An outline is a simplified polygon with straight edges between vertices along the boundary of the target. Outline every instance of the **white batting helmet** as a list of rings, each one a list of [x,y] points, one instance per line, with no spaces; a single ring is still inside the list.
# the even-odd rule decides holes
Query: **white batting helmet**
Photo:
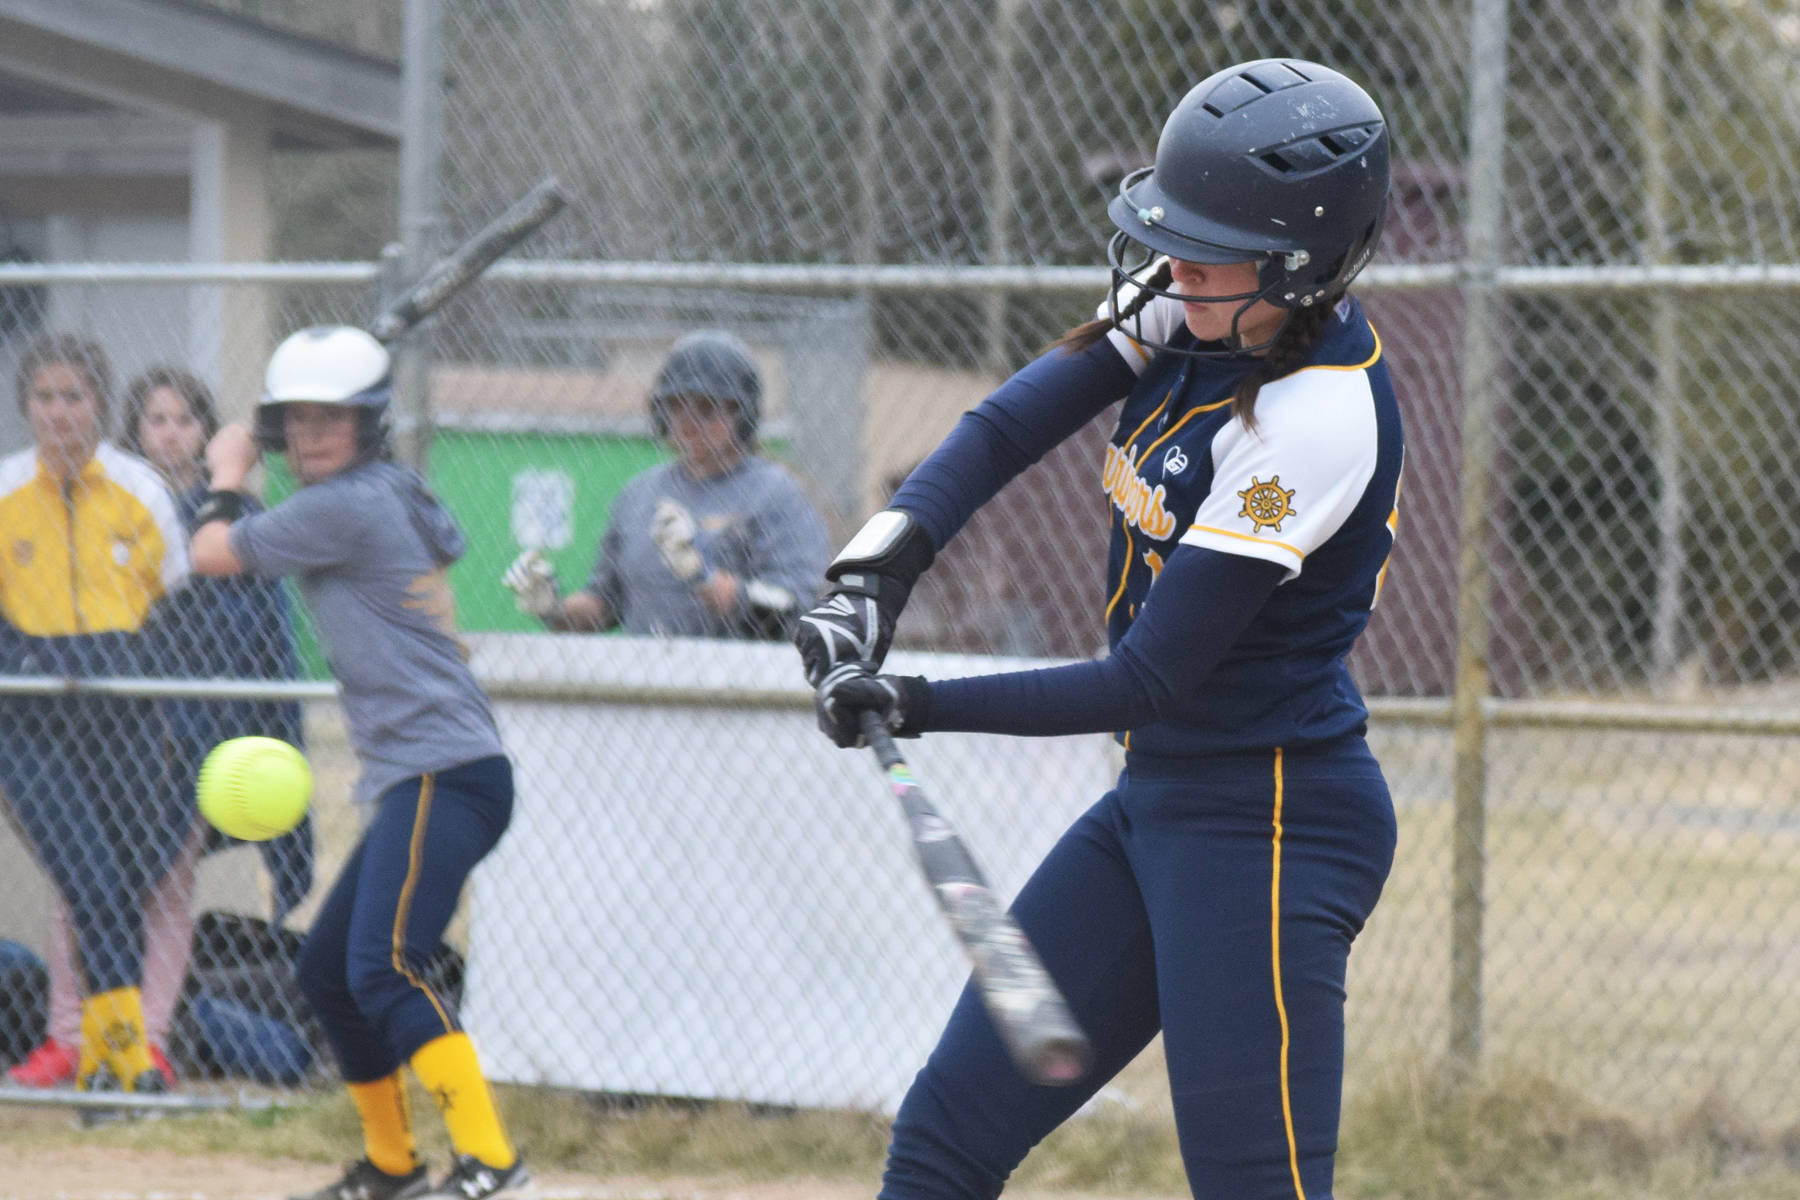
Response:
[[[270,358],[265,375],[265,391],[256,413],[257,440],[269,451],[285,450],[281,405],[303,402],[352,406],[359,414],[359,446],[366,452],[383,448],[386,438],[386,415],[392,392],[390,354],[382,344],[365,331],[350,326],[316,326],[300,330],[283,341]]]

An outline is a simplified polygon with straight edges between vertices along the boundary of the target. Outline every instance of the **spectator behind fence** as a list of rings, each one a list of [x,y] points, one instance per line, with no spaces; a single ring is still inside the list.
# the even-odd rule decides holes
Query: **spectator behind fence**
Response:
[[[527,549],[502,578],[522,610],[554,630],[593,631],[621,627],[629,633],[700,637],[784,638],[813,598],[828,556],[824,524],[792,476],[757,452],[762,382],[744,343],[724,332],[702,331],[684,336],[672,348],[651,391],[650,408],[653,430],[675,450],[677,460],[645,471],[626,484],[612,508],[595,567],[584,588],[561,597],[554,570],[538,550]]]
[[[34,445],[0,461],[0,612],[19,634],[13,664],[18,673],[74,677],[142,676],[155,664],[145,629],[159,603],[187,580],[188,559],[175,501],[152,467],[104,440],[111,372],[103,349],[90,339],[65,333],[41,335],[21,354],[15,382]],[[167,768],[163,714],[147,699],[81,693],[0,698],[0,786],[31,849],[69,910],[84,975],[76,1082],[85,1089],[162,1090],[168,1081],[152,1060],[142,1009],[143,894],[179,856],[191,821],[191,805]]]
[[[162,673],[197,678],[290,679],[296,671],[288,600],[274,581],[195,579],[161,606],[154,628]],[[174,490],[184,530],[206,492],[199,454],[219,425],[215,403],[204,382],[184,370],[163,366],[146,371],[125,388],[122,446],[154,465]],[[192,818],[180,855],[144,897],[143,1012],[152,1058],[172,1085],[175,1074],[165,1051],[192,949],[195,917],[191,907],[201,853],[226,845],[226,840],[204,823]],[[177,787],[188,796],[205,752],[226,738],[256,733],[302,744],[300,707],[293,701],[176,700],[163,702]],[[53,1087],[76,1077],[80,995],[66,906],[52,897],[45,955],[49,979],[49,1035],[26,1059],[8,1072],[9,1081],[20,1086]],[[258,844],[273,883],[273,922],[277,924],[304,898],[312,883],[312,839],[310,819],[289,835]]]
[[[171,598],[158,622],[168,673],[186,676],[251,680],[292,680],[298,673],[290,600],[279,581],[251,577],[193,578],[188,587]],[[123,444],[159,469],[174,489],[184,529],[190,530],[207,490],[200,454],[220,424],[214,399],[202,380],[178,368],[163,366],[144,371],[125,391]],[[304,746],[301,706],[293,700],[215,700],[175,707],[171,722],[178,740],[178,781],[189,796],[203,755],[221,740],[248,735],[269,736]],[[311,817],[290,834],[258,844],[272,881],[272,922],[278,924],[309,892],[314,872]],[[210,850],[225,845],[225,839],[207,826]],[[262,511],[257,499],[246,495],[246,512]]]

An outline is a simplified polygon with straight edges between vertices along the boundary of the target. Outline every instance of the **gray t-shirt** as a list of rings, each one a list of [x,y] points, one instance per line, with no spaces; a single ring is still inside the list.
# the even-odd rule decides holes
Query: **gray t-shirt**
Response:
[[[332,670],[341,685],[346,722],[362,766],[354,799],[368,802],[399,781],[504,753],[487,698],[466,667],[466,652],[454,632],[454,605],[444,570],[463,553],[464,541],[452,518],[415,472],[388,461],[367,463],[300,490],[268,511],[242,518],[230,527],[230,546],[248,572],[262,576],[295,576]]]
[[[796,481],[781,467],[758,456],[746,456],[733,470],[709,479],[695,480],[673,462],[646,470],[626,484],[615,501],[587,589],[601,596],[626,632],[647,635],[715,637],[757,636],[749,603],[750,583],[760,583],[791,592],[799,612],[810,608],[828,562],[827,530]],[[720,617],[668,569],[649,533],[655,506],[665,497],[689,509],[700,529],[695,543],[711,568],[729,572],[739,580],[739,611]]]

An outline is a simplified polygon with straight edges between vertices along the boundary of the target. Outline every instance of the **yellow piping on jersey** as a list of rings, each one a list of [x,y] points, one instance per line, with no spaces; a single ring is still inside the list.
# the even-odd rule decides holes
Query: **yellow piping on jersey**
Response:
[[[1232,403],[1229,399],[1196,407],[1185,413],[1175,425],[1131,459],[1131,470],[1135,473],[1154,449],[1194,417]],[[1125,592],[1132,564],[1132,545],[1130,524],[1126,521],[1124,528],[1126,543],[1121,575],[1116,591],[1108,601],[1103,616],[1103,624],[1110,621],[1110,617],[1118,602]],[[1135,429],[1124,444],[1128,453],[1131,443],[1167,405],[1173,397],[1173,388],[1160,406]]]
[[[1304,552],[1289,544],[1270,539],[1265,539],[1225,529],[1195,524],[1190,529],[1262,545],[1274,546],[1287,551],[1303,561],[1305,557]]]
[[[1377,605],[1389,570],[1393,548],[1397,543],[1397,534],[1399,518],[1399,506],[1404,477],[1405,453],[1403,448],[1400,469],[1397,475],[1393,506],[1387,519],[1386,526],[1390,534],[1390,550],[1378,572],[1371,604],[1371,610]]]
[[[1299,1168],[1297,1143],[1292,1110],[1289,1070],[1291,1033],[1285,1004],[1281,952],[1281,886],[1284,784],[1282,747],[1277,746],[1274,752],[1273,778],[1274,784],[1271,888],[1270,892],[1272,973],[1274,996],[1280,1031],[1279,1071],[1282,1108],[1290,1168],[1297,1200],[1306,1200]]]
[[[1197,407],[1189,411],[1170,429],[1136,456],[1132,464],[1134,470],[1164,441],[1197,415],[1212,411],[1234,402],[1233,398]],[[1130,527],[1128,522],[1124,529],[1127,540],[1120,581],[1106,606],[1102,622],[1109,622],[1112,613],[1126,589],[1132,564]],[[1381,339],[1373,324],[1368,323],[1374,342],[1373,352],[1365,361],[1354,365],[1319,365],[1300,368],[1293,375],[1309,370],[1356,371],[1365,370],[1379,360],[1383,354]],[[1285,543],[1251,537],[1229,531],[1196,525],[1191,527],[1257,543],[1277,546],[1294,554],[1304,562],[1304,553]],[[1126,449],[1174,397],[1172,388],[1162,403],[1124,442]]]
[[[410,841],[407,872],[399,895],[391,938],[391,964],[396,972],[425,994],[448,1032],[455,1032],[457,1027],[435,992],[408,964],[405,951],[405,931],[412,900],[422,869],[423,846],[434,789],[435,775],[429,772],[420,776],[420,788]]]
[[[1300,368],[1289,374],[1294,375],[1313,370],[1322,370],[1346,372],[1366,370],[1382,357],[1382,343],[1378,332],[1370,322],[1369,328],[1374,341],[1373,353],[1364,361],[1355,365],[1315,364]]]
[[[1111,614],[1125,591],[1131,567],[1133,550],[1132,531],[1128,523],[1123,530],[1125,538],[1123,565],[1117,589],[1107,603],[1103,616],[1103,624],[1109,622]]]
[[[1161,403],[1144,420],[1122,444],[1128,453],[1131,444],[1156,417],[1164,411],[1174,394],[1174,390],[1172,387]]]
[[[1142,451],[1134,462],[1134,466],[1140,466],[1155,449],[1181,429],[1186,423],[1196,416],[1216,410],[1234,402],[1233,397],[1207,405],[1197,406],[1186,413],[1176,423]]]
[[[1124,530],[1126,541],[1125,564],[1117,590],[1106,606],[1103,618],[1103,623],[1110,620],[1110,615],[1124,591],[1129,574],[1131,557],[1131,530],[1129,524],[1125,524]],[[1167,406],[1175,394],[1172,387],[1163,400],[1125,440],[1124,444],[1127,454],[1131,444]],[[1137,460],[1132,463],[1133,470],[1137,465]]]

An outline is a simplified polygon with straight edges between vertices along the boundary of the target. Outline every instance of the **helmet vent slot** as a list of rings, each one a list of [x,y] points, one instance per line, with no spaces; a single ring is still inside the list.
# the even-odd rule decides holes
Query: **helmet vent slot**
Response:
[[[1341,153],[1321,138],[1311,138],[1293,143],[1265,152],[1259,156],[1263,162],[1280,174],[1291,174],[1304,173],[1329,166],[1341,158]]]
[[[1204,109],[1215,117],[1222,117],[1243,107],[1268,94],[1271,89],[1247,75],[1242,75],[1227,80],[1214,88],[1204,101]]]
[[[1372,132],[1368,127],[1355,126],[1298,140],[1256,155],[1265,165],[1279,174],[1303,173],[1328,167],[1358,152],[1371,140]]]
[[[1265,62],[1243,72],[1238,78],[1247,80],[1267,94],[1309,82],[1308,78],[1284,62]]]

